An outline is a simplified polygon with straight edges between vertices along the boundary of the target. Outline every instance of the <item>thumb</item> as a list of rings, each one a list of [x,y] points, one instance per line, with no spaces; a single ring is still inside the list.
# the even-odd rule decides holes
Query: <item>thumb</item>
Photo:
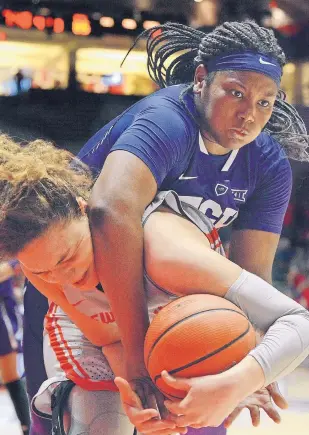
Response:
[[[288,408],[288,403],[284,397],[283,396],[280,390],[277,382],[273,382],[275,383],[270,384],[267,388],[274,402],[279,408],[284,409]]]
[[[165,383],[169,385],[171,387],[175,389],[184,391],[188,392],[190,390],[191,386],[190,379],[184,378],[175,377],[171,375],[165,370],[161,372],[161,376]]]
[[[115,377],[114,381],[118,389],[123,403],[133,407],[136,407],[140,409],[143,409],[141,402],[138,396],[132,389],[129,383],[124,379],[120,377]]]

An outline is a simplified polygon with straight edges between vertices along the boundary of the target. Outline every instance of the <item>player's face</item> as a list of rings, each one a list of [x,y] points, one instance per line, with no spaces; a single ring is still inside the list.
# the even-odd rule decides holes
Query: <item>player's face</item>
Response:
[[[211,84],[206,86],[204,79],[200,83],[200,92],[197,107],[202,120],[201,128],[205,135],[225,149],[238,149],[254,140],[260,133],[270,119],[278,90],[276,83],[270,78],[262,74],[253,72],[243,71],[233,72],[220,72],[216,74]],[[197,76],[195,87],[198,87]],[[201,70],[203,72],[203,66],[200,66]]]
[[[57,223],[51,227],[42,235],[31,242],[19,253],[18,258],[25,268],[25,273],[28,270],[47,282],[61,284],[70,284],[81,289],[88,290],[92,288],[98,284],[99,280],[95,270],[91,236],[87,216],[82,216],[81,218],[61,223]]]

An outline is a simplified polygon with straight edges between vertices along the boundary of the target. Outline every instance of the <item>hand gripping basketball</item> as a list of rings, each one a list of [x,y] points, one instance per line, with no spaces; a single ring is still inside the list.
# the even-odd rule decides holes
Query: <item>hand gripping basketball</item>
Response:
[[[185,434],[187,430],[183,427],[177,427],[170,414],[166,419],[160,419],[160,415],[158,411],[154,409],[144,409],[140,400],[136,393],[133,390],[130,385],[125,379],[118,377],[115,378],[115,383],[119,390],[124,410],[132,424],[135,426],[139,433],[150,435],[170,435]]]
[[[218,374],[228,369],[242,360],[255,345],[256,341],[255,331],[244,313],[235,305],[223,298],[207,294],[197,294],[179,298],[165,306],[154,318],[146,334],[144,350],[144,358],[146,367],[154,384],[162,391],[165,396],[171,399],[185,398],[185,391],[173,389],[172,384],[167,385],[161,375],[162,370],[166,370],[177,378],[187,378]]]

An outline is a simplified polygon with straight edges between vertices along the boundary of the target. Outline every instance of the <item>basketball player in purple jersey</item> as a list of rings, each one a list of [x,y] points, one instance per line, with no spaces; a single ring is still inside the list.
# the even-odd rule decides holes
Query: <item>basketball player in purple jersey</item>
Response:
[[[17,353],[18,347],[17,343],[12,343],[6,323],[3,317],[3,312],[0,308],[0,372],[1,378],[11,398],[18,418],[22,427],[24,435],[29,434],[30,419],[28,402],[24,385],[18,373],[17,366]],[[18,329],[18,321],[16,313],[16,303],[13,294],[13,289],[12,278],[15,274],[15,271],[18,267],[19,262],[14,260],[9,262],[4,262],[0,264],[0,300],[3,304],[3,308],[11,325],[14,336]]]
[[[301,160],[308,160],[306,149],[308,142],[304,125],[295,110],[282,99],[279,88],[285,57],[272,32],[251,22],[239,23],[226,23],[207,35],[185,26],[170,23],[148,32],[148,65],[151,76],[162,89],[137,103],[104,127],[85,144],[78,157],[90,166],[94,173],[98,175],[89,208],[97,270],[111,305],[122,336],[129,378],[138,394],[146,401],[151,389],[143,361],[143,341],[148,325],[142,275],[142,238],[141,217],[146,207],[152,200],[158,190],[175,190],[185,202],[192,204],[209,217],[217,228],[233,223],[230,259],[242,267],[271,282],[272,265],[291,188],[291,172],[287,156]],[[197,432],[201,434],[224,433],[224,428],[208,429]],[[173,61],[166,70],[163,66],[162,60],[172,56]],[[117,248],[120,239],[122,250]],[[117,275],[113,272],[117,263]]]

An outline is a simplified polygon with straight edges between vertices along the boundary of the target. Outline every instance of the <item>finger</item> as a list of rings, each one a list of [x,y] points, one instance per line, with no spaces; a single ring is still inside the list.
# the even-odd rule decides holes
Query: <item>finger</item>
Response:
[[[284,409],[288,408],[288,403],[284,397],[283,396],[280,390],[277,382],[273,382],[275,383],[270,384],[267,388],[274,402],[279,408]]]
[[[173,433],[177,432],[176,427],[176,425],[171,422],[165,421],[167,420],[148,420],[148,421],[136,423],[135,425],[141,433],[146,434],[155,434],[163,432],[169,433]]]
[[[116,385],[119,390],[122,402],[131,406],[136,407],[140,409],[143,409],[141,402],[138,396],[132,389],[129,383],[124,379],[120,377],[116,377],[114,381]]]
[[[175,432],[177,430],[176,428],[174,432],[173,430],[172,432],[171,429],[167,429],[153,432],[154,431],[146,432],[140,432],[139,430],[139,433],[141,433],[144,435],[180,435],[185,434],[187,433],[187,429],[181,428],[179,431]]]
[[[191,383],[189,379],[183,378],[178,378],[174,377],[171,375],[165,370],[161,372],[162,379],[170,386],[175,389],[185,391],[189,391],[191,387]]]
[[[168,410],[170,412],[176,416],[183,414],[184,408],[182,405],[182,401],[174,401],[166,400],[164,403],[165,406]]]
[[[123,404],[123,406],[124,410],[130,421],[134,426],[137,426],[146,422],[150,421],[154,422],[158,421],[158,416],[156,411],[152,409],[140,410],[134,407],[132,407],[126,404]]]
[[[247,407],[249,408],[251,418],[253,426],[256,427],[260,424],[260,408],[257,406],[251,406]]]
[[[167,409],[164,404],[164,402],[166,399],[164,395],[158,390],[156,389],[154,393],[155,393],[155,397],[157,406],[157,409],[161,417],[162,418],[166,419],[170,415]]]
[[[157,411],[159,417],[161,418],[161,412],[160,412],[156,397],[155,393],[150,393],[152,394],[147,394],[145,398],[145,402],[144,407],[147,408],[151,408]]]
[[[199,424],[192,424],[191,423],[190,428],[197,429],[201,429],[202,427],[206,427]]]
[[[224,423],[224,427],[227,428],[229,428],[231,425],[239,415],[241,412],[243,408],[241,407],[237,407],[226,419]]]
[[[197,420],[194,419],[194,417],[186,415],[180,415],[175,418],[175,421],[178,427],[191,427],[196,425],[196,427],[201,427],[197,421]],[[206,425],[207,424],[203,425],[206,426]]]
[[[181,427],[177,426],[175,429],[177,432],[178,433],[182,435],[183,434],[187,434],[188,430],[187,427]]]
[[[281,417],[280,415],[275,408],[271,405],[267,406],[266,406],[263,408],[266,413],[274,422],[279,424],[281,421]]]
[[[137,426],[138,429],[140,433],[146,434],[157,435],[161,435],[165,434],[167,435],[186,434],[187,432],[187,428],[185,427],[177,427],[174,425],[168,425],[168,422],[165,420],[161,420],[159,421],[155,421],[147,422]]]

